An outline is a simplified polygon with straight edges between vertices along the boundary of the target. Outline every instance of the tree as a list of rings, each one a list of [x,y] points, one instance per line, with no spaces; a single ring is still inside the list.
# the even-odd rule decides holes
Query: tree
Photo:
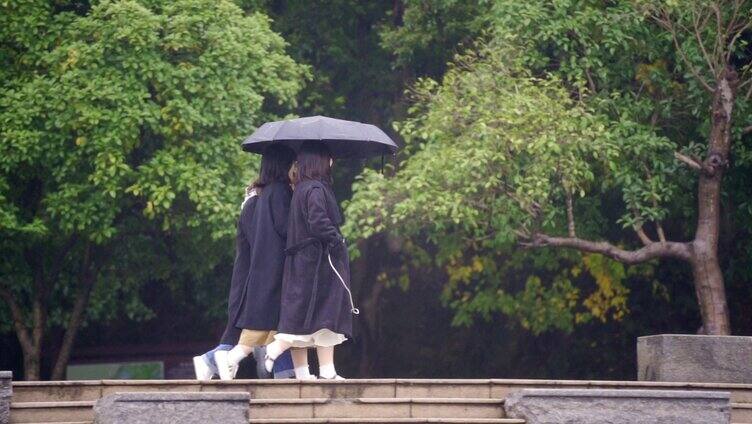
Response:
[[[444,265],[454,297],[472,304],[471,311],[484,315],[496,310],[516,315],[514,300],[497,278],[515,279],[521,258],[530,258],[511,247],[518,243],[531,248],[570,248],[584,253],[602,255],[624,264],[652,263],[652,259],[671,258],[690,263],[706,334],[728,334],[730,330],[723,281],[717,254],[721,181],[733,141],[746,133],[741,123],[750,118],[732,119],[735,108],[747,114],[748,93],[737,99],[737,89],[750,85],[744,32],[748,28],[750,7],[746,2],[720,3],[700,1],[682,5],[617,3],[606,5],[584,2],[497,2],[494,40],[477,55],[460,58],[440,84],[428,79],[417,86],[411,117],[398,127],[408,143],[408,156],[392,179],[365,172],[348,207],[350,236],[367,237],[382,231],[410,239],[409,245],[428,240],[428,260]],[[573,272],[562,270],[549,276],[555,282],[546,292],[536,279],[526,281],[524,290],[538,306],[547,299],[565,311],[580,294],[569,282]],[[620,193],[624,212],[618,221],[633,232],[634,238],[606,229],[602,204],[616,192]],[[671,128],[677,115],[688,110],[699,133],[708,128],[705,145],[686,143],[681,136],[696,135]],[[681,239],[684,229],[668,218],[691,220],[697,223],[691,241],[670,241],[664,223]],[[694,177],[678,163],[688,164],[697,174],[697,205],[694,213],[680,210],[693,199],[686,194]],[[516,268],[481,259],[496,250],[502,263],[517,263]],[[688,155],[704,147],[704,158]],[[451,284],[453,271],[465,274]],[[599,287],[602,293],[613,294],[613,288]],[[709,114],[696,104],[708,104]],[[636,240],[642,247],[626,248]],[[618,241],[601,241],[606,235]]]
[[[414,75],[438,78],[445,72],[447,63],[451,61],[454,55],[473,42],[488,26],[493,16],[490,12],[492,3],[484,0],[441,0],[428,2],[416,0],[394,0],[389,20],[384,22],[379,30],[382,45],[394,55],[393,66],[404,69]]]
[[[119,310],[132,317],[149,313],[138,300],[139,286],[150,281],[201,277],[227,256],[244,184],[252,170],[250,157],[240,153],[238,142],[253,126],[274,116],[265,111],[272,105],[279,110],[292,106],[307,72],[284,53],[285,41],[271,30],[267,16],[258,13],[246,15],[230,1],[181,0],[173,2],[147,1],[106,1],[90,6],[76,2],[52,5],[48,2],[6,3],[2,14],[4,75],[0,105],[0,225],[4,258],[0,293],[23,351],[25,379],[40,379],[40,354],[50,327],[63,327],[64,333],[51,378],[62,378],[78,330],[91,311],[91,319],[113,317]]]
[[[717,253],[719,239],[722,178],[730,158],[732,140],[747,131],[743,130],[732,133],[733,115],[736,103],[749,101],[749,92],[738,100],[737,90],[751,84],[748,56],[745,52],[746,42],[739,39],[751,25],[750,4],[744,1],[726,2],[694,1],[689,3],[675,4],[664,2],[648,3],[643,6],[651,18],[667,31],[674,44],[676,54],[680,59],[676,66],[682,69],[711,97],[708,122],[709,128],[704,149],[704,158],[690,157],[680,152],[675,152],[675,158],[698,172],[697,195],[697,226],[691,242],[672,242],[667,240],[658,216],[646,220],[644,215],[631,223],[644,247],[630,251],[606,242],[596,242],[576,237],[571,194],[566,196],[568,231],[567,237],[555,237],[540,231],[527,234],[530,246],[568,247],[590,252],[601,253],[628,264],[639,263],[656,258],[676,258],[689,262],[692,268],[697,295],[704,326],[703,331],[708,334],[730,334],[729,315],[722,273]],[[643,229],[643,221],[653,221],[656,226],[657,240],[650,239]],[[636,199],[632,200],[625,196],[626,205],[640,208]],[[652,196],[655,202],[661,201],[659,196]]]

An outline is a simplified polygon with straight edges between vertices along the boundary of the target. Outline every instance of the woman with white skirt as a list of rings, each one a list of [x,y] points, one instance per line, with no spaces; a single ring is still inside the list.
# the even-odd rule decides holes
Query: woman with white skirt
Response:
[[[291,202],[287,238],[286,260],[284,266],[280,315],[275,341],[267,346],[266,369],[271,370],[275,359],[286,350],[292,348],[292,356],[298,378],[309,373],[307,362],[307,348],[315,347],[318,355],[320,379],[342,379],[336,372],[334,361],[334,348],[352,336],[352,315],[359,313],[353,303],[349,283],[349,260],[345,243],[339,228],[343,219],[331,187],[331,155],[324,144],[314,141],[305,141],[297,157],[297,180]]]

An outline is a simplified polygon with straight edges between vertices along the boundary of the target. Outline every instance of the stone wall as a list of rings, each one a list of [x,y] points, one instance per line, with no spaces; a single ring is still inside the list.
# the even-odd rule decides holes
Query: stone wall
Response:
[[[566,423],[589,424],[661,424],[670,423],[693,424],[730,424],[730,394],[725,392],[650,390],[578,389],[524,389],[511,395],[505,400],[505,410],[508,417],[525,419],[527,424],[555,424]]]
[[[8,423],[10,420],[10,405],[12,394],[12,371],[0,371],[0,423]]]

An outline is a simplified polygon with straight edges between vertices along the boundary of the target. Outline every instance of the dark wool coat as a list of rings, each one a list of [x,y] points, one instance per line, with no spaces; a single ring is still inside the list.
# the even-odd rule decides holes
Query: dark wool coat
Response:
[[[251,226],[246,235],[250,245],[250,264],[235,325],[240,328],[256,330],[276,330],[280,313],[280,301],[288,222],[292,190],[288,184],[279,182],[264,187],[256,203]]]
[[[278,332],[297,335],[311,334],[324,328],[351,337],[353,321],[349,297],[344,287],[329,265],[327,253],[331,254],[332,262],[349,287],[350,282],[349,261],[347,250],[339,228],[343,220],[331,187],[327,184],[317,181],[303,181],[296,186],[291,203],[287,244],[287,256],[284,267],[281,312]]]
[[[252,221],[258,196],[253,196],[244,202],[238,222],[236,236],[236,254],[234,263],[230,290],[228,298],[228,317],[226,327],[221,339],[220,344],[224,344],[233,345],[237,344],[241,330],[235,326],[235,319],[240,309],[243,293],[250,266],[251,248],[247,235],[252,227]]]

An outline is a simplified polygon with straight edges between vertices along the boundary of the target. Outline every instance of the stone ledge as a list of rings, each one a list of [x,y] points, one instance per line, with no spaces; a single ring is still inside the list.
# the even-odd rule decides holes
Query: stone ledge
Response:
[[[240,401],[249,402],[250,398],[249,394],[244,392],[203,392],[199,393],[193,392],[127,392],[123,393],[118,393],[109,396],[115,396],[118,402],[203,402],[207,401],[209,402],[216,401],[225,402]]]
[[[585,389],[524,389],[511,395],[505,401],[505,410],[508,417],[524,419],[527,424],[569,423],[588,424],[630,424],[634,423],[647,424],[677,423],[688,424],[728,424],[730,420],[730,393],[725,392],[641,390]]]
[[[229,381],[214,380],[208,381],[186,380],[81,380],[59,381],[14,381],[12,386],[20,388],[35,387],[94,386],[213,386],[313,386],[321,385],[326,386],[342,386],[372,384],[385,385],[440,385],[453,384],[481,386],[485,385],[498,386],[528,386],[532,385],[549,386],[573,386],[580,387],[584,386],[649,387],[678,387],[719,388],[726,389],[735,388],[752,390],[752,383],[724,383],[688,382],[636,381],[602,380],[557,380],[535,379],[479,379],[473,380],[457,379],[353,379],[333,381],[321,380],[308,381],[286,380],[272,380],[240,379]]]
[[[729,400],[730,393],[725,392],[705,391],[652,390],[636,390],[584,389],[525,389],[514,394],[509,398],[513,397],[518,393],[523,393],[528,397],[561,397],[584,398],[596,397],[599,398],[623,398],[627,399],[636,398],[643,398],[660,399],[664,398],[673,399],[714,399]]]
[[[285,424],[289,423],[302,424],[351,424],[355,423],[360,424],[422,424],[431,423],[454,424],[525,424],[525,420],[505,418],[310,418],[306,419],[298,418],[262,418],[264,419],[250,418],[250,424]]]
[[[731,383],[752,384],[752,337],[738,336],[721,336],[665,334],[639,337],[637,343],[638,371],[638,380],[669,382],[675,381],[686,382]]]
[[[351,424],[355,423],[362,424],[422,424],[431,423],[454,424],[525,424],[525,420],[505,418],[307,418],[265,418],[261,419],[255,418],[250,418],[250,424],[285,424],[289,423],[302,424]]]
[[[212,422],[220,422],[228,424],[247,424],[249,419],[249,412],[250,394],[243,392],[127,392],[108,395],[98,400],[94,406],[94,424],[155,424],[169,422],[177,422],[189,424],[198,424]]]

